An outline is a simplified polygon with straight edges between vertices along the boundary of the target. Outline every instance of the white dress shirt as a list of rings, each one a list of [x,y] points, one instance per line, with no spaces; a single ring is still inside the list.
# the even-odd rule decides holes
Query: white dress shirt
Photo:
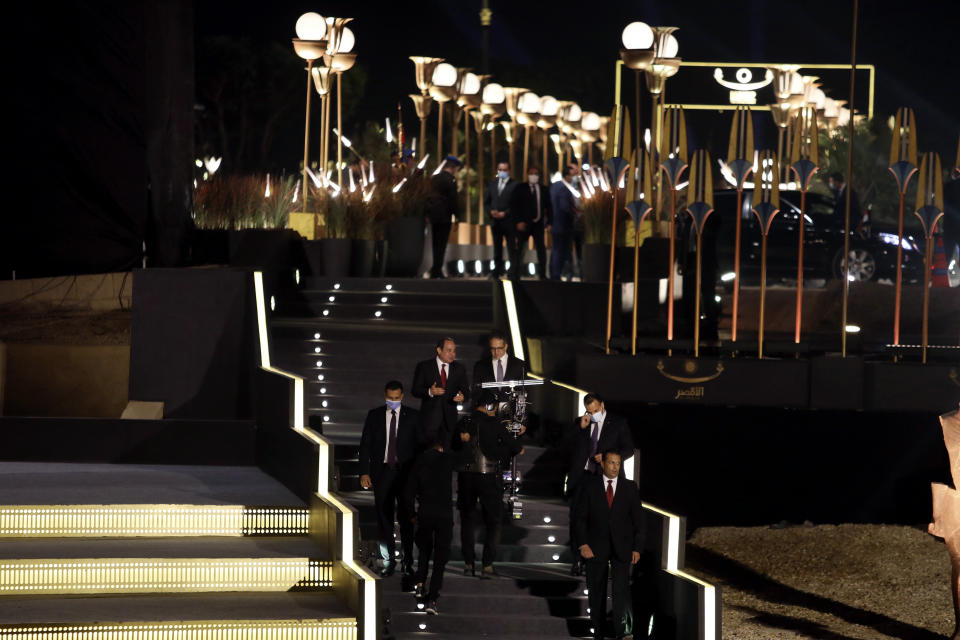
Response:
[[[385,441],[383,457],[384,464],[389,462],[388,457],[390,437],[391,430],[390,429],[390,425],[392,416],[391,413],[395,410],[397,421],[397,434],[399,434],[399,429],[400,409],[392,410],[387,406],[385,413]]]
[[[443,368],[446,365],[446,375],[449,381],[450,369],[450,365],[444,362],[437,356],[435,359],[437,364],[438,374],[442,376]],[[432,391],[428,390],[428,394],[430,397],[434,397]]]
[[[606,494],[607,488],[608,486],[612,486],[613,493],[615,497],[617,486],[617,478],[609,478],[605,475],[603,475],[604,487],[604,494]],[[607,484],[611,482],[613,484]]]
[[[541,217],[541,201],[540,184],[531,184],[531,192],[535,195],[536,205],[536,215],[533,221],[535,223],[540,221]]]

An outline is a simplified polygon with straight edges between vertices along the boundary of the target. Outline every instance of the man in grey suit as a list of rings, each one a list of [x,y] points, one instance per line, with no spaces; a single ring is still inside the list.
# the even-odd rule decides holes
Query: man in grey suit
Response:
[[[490,277],[499,279],[505,272],[503,267],[502,248],[505,240],[507,245],[509,260],[511,244],[514,240],[515,231],[514,224],[510,209],[511,198],[517,182],[510,177],[510,162],[503,161],[497,164],[497,176],[487,187],[484,197],[484,209],[492,231],[494,252],[494,270]]]

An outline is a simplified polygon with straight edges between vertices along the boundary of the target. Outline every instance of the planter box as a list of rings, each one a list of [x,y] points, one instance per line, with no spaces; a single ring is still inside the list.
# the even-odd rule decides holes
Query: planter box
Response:
[[[316,237],[316,230],[318,222],[317,218],[318,214],[314,213],[296,212],[290,212],[289,217],[288,228],[292,229],[298,233],[304,238],[308,240],[314,240]]]

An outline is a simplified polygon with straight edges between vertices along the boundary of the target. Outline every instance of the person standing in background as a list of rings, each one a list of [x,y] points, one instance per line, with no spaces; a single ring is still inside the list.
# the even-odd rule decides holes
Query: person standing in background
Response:
[[[484,196],[484,208],[491,228],[493,239],[493,248],[494,270],[491,274],[491,278],[498,278],[505,274],[503,263],[502,246],[506,243],[509,261],[511,242],[515,231],[513,218],[510,209],[511,198],[514,189],[518,183],[510,177],[510,163],[504,161],[497,164],[497,177],[487,186]]]

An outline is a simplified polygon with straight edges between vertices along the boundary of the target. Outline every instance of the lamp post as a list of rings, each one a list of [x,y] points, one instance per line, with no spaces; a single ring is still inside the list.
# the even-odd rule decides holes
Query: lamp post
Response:
[[[444,59],[422,56],[411,56],[410,60],[415,63],[415,79],[418,89],[422,92],[419,97],[412,95],[410,96],[415,105],[415,109],[420,120],[420,157],[424,155],[426,135],[426,120],[429,115],[431,98],[429,92],[435,67]]]
[[[483,130],[486,128],[490,130],[491,142],[491,169],[496,169],[496,132],[495,119],[503,115],[505,111],[505,90],[499,83],[489,82],[484,85],[481,94],[482,99],[479,110],[479,116],[475,111],[473,115],[478,134],[478,154],[479,160],[478,177],[481,187],[478,198],[478,221],[483,223],[483,188],[484,184],[483,167]]]
[[[621,58],[626,66],[634,71],[635,79],[635,133],[634,144],[639,148],[642,140],[641,107],[641,78],[644,72],[655,59],[653,30],[645,23],[637,21],[627,25],[622,32],[622,38],[623,48],[620,52]],[[640,178],[638,174],[636,187],[638,194],[640,190]]]
[[[902,108],[897,111],[894,125],[891,146],[889,169],[897,181],[899,198],[896,275],[895,287],[894,331],[893,344],[899,346],[901,296],[902,292],[902,254],[904,215],[904,202],[907,188],[911,178],[918,169],[917,138],[916,120],[912,109]]]
[[[941,159],[936,152],[927,152],[922,155],[919,173],[915,214],[919,219],[923,228],[925,239],[921,345],[922,351],[922,363],[926,363],[927,355],[930,281],[933,257],[933,236],[939,220],[944,214]]]
[[[342,73],[354,66],[357,54],[351,53],[355,43],[355,39],[351,30],[345,26],[353,18],[342,18],[326,17],[328,37],[327,49],[324,55],[324,61],[336,76],[337,80],[337,169],[338,183],[342,188],[342,155],[343,151],[342,134]]]
[[[312,80],[313,61],[323,56],[328,42],[323,38],[327,35],[327,26],[323,17],[313,12],[309,12],[299,16],[295,28],[298,37],[292,40],[293,46],[297,55],[307,61],[307,76],[304,145],[302,177],[302,195],[303,211],[307,212],[309,145],[309,135],[311,96],[310,87]]]
[[[593,112],[583,112],[580,125],[582,133],[580,137],[582,141],[588,143],[587,150],[587,162],[592,166],[593,145],[598,140],[601,123],[599,115]]]
[[[465,165],[464,180],[465,184],[466,220],[468,225],[472,223],[471,217],[471,201],[469,193],[470,185],[470,122],[472,118],[470,114],[478,109],[482,100],[480,93],[483,79],[467,70],[462,76],[461,80],[458,84],[458,94],[457,104],[467,115],[464,121],[465,149]],[[454,133],[454,154],[456,154],[456,127]]]
[[[570,147],[568,144],[574,136],[577,128],[582,118],[582,111],[577,103],[569,101],[560,102],[558,122],[563,137],[561,141],[564,152],[563,164],[569,164]]]
[[[458,70],[447,62],[440,62],[434,70],[429,91],[430,95],[438,104],[437,154],[437,161],[440,162],[442,157],[443,121],[445,103],[456,98],[456,86],[458,79]]]
[[[559,108],[559,104],[557,100],[551,96],[547,95],[540,98],[539,113],[539,117],[537,121],[537,126],[541,129],[542,135],[541,134],[543,148],[542,175],[544,176],[545,184],[549,186],[548,150],[549,142],[548,131],[557,123],[557,115]]]
[[[518,104],[520,96],[529,91],[525,88],[513,87],[503,87],[506,112],[510,119],[510,127],[504,126],[505,130],[508,134],[509,154],[509,161],[511,176],[516,178],[516,170],[514,161],[515,155],[514,151],[515,149],[514,141],[516,128],[518,123]]]
[[[534,92],[527,92],[522,94],[518,102],[517,122],[524,127],[524,143],[523,166],[522,176],[525,176],[529,166],[529,158],[530,138],[531,130],[535,128],[538,117],[540,99]]]
[[[313,67],[312,71],[315,90],[321,98],[321,147],[320,164],[322,173],[325,175],[329,142],[328,137],[330,128],[329,121],[329,95],[331,87],[331,69],[328,67]]]
[[[652,108],[651,118],[652,140],[652,151],[651,156],[654,181],[652,187],[654,194],[652,201],[658,215],[662,209],[661,200],[662,194],[661,185],[662,181],[659,168],[661,148],[661,128],[660,123],[663,104],[663,96],[667,78],[676,74],[681,60],[676,57],[678,52],[678,41],[673,34],[677,27],[652,27],[653,34],[654,58],[644,70],[648,89],[651,94]]]

